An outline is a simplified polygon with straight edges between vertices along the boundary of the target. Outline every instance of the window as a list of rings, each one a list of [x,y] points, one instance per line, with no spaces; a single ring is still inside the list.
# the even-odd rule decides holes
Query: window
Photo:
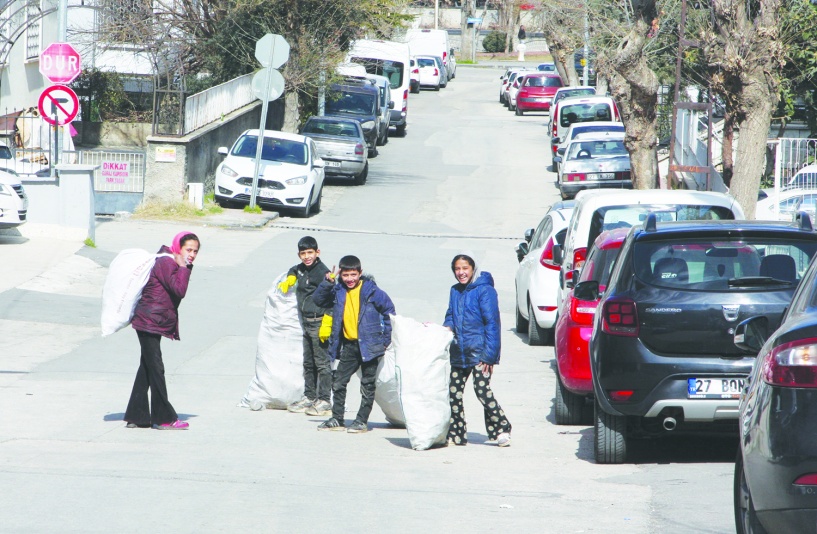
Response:
[[[307,145],[301,142],[275,138],[265,137],[262,150],[261,160],[291,163],[302,165],[307,164]],[[246,135],[241,137],[232,150],[232,155],[255,159],[257,146],[258,137],[253,135]]]
[[[26,5],[26,20],[28,26],[26,30],[26,59],[31,59],[38,58],[41,51],[41,7],[39,2],[32,1]]]
[[[396,89],[402,86],[403,80],[404,63],[396,61],[368,58],[353,57],[350,62],[362,64],[369,74],[374,74],[383,76],[389,79],[390,85],[392,89]],[[421,62],[419,66],[424,66]]]

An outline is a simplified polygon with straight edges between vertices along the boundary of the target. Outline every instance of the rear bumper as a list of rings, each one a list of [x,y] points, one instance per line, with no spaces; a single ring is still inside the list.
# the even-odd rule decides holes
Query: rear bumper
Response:
[[[549,111],[551,103],[550,101],[544,102],[536,102],[526,101],[523,99],[517,98],[517,108],[521,111]]]
[[[565,195],[573,197],[581,190],[590,189],[632,189],[632,182],[629,180],[611,180],[609,181],[590,181],[570,182],[560,181],[559,185],[560,189]]]
[[[333,158],[325,158],[321,158],[326,162],[339,163],[340,167],[327,165],[324,167],[324,171],[327,176],[335,176],[339,175],[344,176],[355,176],[361,173],[364,169],[366,164],[366,160],[341,160]]]
[[[406,125],[407,117],[407,112],[403,112],[402,110],[398,110],[394,109],[396,110],[391,110],[390,123],[389,125],[395,127],[402,126]]]
[[[593,394],[593,388],[588,349],[589,341],[593,330],[592,326],[581,326],[576,324],[568,318],[561,319],[558,327],[556,353],[558,373],[565,387],[573,393],[586,396]]]

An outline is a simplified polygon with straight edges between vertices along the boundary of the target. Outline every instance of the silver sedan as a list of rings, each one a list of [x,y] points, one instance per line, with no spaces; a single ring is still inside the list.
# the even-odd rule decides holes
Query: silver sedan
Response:
[[[607,137],[601,138],[583,138],[572,141],[567,145],[564,155],[554,157],[554,161],[559,164],[558,184],[562,198],[566,199],[574,197],[579,191],[585,189],[603,188],[632,189],[630,157],[623,143],[623,136]]]

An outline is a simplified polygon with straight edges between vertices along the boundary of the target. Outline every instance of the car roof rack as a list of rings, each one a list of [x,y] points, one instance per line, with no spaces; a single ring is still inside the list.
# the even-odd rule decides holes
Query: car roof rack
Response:
[[[655,232],[657,229],[657,218],[654,212],[650,212],[647,217],[644,223],[644,230],[647,232]]]
[[[807,231],[813,231],[813,227],[811,219],[808,213],[804,211],[798,211],[795,217],[795,222],[799,223],[799,229]]]

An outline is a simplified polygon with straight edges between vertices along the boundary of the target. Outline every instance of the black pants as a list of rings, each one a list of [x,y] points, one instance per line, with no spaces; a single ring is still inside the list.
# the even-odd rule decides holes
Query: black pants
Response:
[[[503,410],[496,400],[490,387],[490,376],[486,377],[477,367],[463,368],[451,367],[449,397],[451,408],[451,414],[448,437],[457,444],[467,443],[467,430],[463,402],[463,394],[466,383],[470,375],[474,374],[474,389],[478,399],[484,408],[484,417],[486,429],[489,440],[496,440],[500,433],[511,433],[511,426]]]
[[[140,426],[158,425],[172,423],[178,419],[178,415],[170,403],[168,397],[161,351],[160,347],[161,335],[137,331],[141,349],[141,359],[124,419],[129,423],[134,423]],[[150,407],[148,401],[148,389],[150,389]]]
[[[332,413],[334,418],[341,422],[344,421],[345,404],[347,385],[352,377],[360,367],[362,371],[360,390],[361,394],[361,403],[356,420],[366,424],[373,406],[375,391],[375,382],[377,374],[377,369],[380,358],[375,358],[366,362],[362,361],[360,350],[358,342],[344,340],[340,352],[339,364],[335,372],[332,389],[333,393],[333,402]]]
[[[310,320],[305,318],[302,322],[303,330],[303,352],[304,358],[303,369],[304,383],[304,396],[311,400],[316,399],[329,402],[332,388],[332,376],[330,363],[327,351],[328,342],[320,342],[318,335],[321,320]]]

